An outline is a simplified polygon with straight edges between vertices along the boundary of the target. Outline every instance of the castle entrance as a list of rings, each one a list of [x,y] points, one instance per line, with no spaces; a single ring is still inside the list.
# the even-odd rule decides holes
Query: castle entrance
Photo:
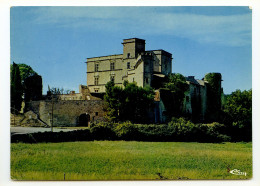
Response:
[[[90,124],[90,115],[86,113],[82,114],[79,116],[79,126],[89,126]]]

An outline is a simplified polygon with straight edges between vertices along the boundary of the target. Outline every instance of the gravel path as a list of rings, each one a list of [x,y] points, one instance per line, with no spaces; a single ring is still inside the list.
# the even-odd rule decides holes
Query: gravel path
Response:
[[[11,134],[19,134],[34,133],[40,132],[51,131],[51,128],[47,128],[35,127],[11,127]],[[77,129],[61,129],[53,128],[53,132],[58,132],[62,131],[64,132],[76,130]]]

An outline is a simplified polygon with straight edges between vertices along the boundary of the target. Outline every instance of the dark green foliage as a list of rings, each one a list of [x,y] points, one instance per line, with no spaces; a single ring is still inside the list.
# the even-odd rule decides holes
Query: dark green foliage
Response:
[[[174,117],[180,117],[183,115],[182,111],[183,101],[185,96],[185,92],[187,91],[189,86],[188,85],[184,76],[178,73],[172,73],[174,74],[169,74],[166,78],[166,82],[164,85],[165,88],[164,89],[160,89],[161,94],[161,98],[164,104],[166,109],[166,113],[169,118]]]
[[[124,89],[115,85],[114,82],[109,81],[106,85],[106,93],[104,97],[105,100],[108,106],[108,117],[110,121],[125,121],[129,120],[129,121],[142,123],[146,122],[146,118],[148,110],[153,102],[154,93],[152,89],[149,87],[144,87],[146,88],[139,87],[134,83],[129,83],[125,81],[124,84],[125,88]]]
[[[137,123],[145,123],[148,114],[148,110],[153,103],[154,94],[153,90],[149,87],[144,87],[146,88],[139,87],[134,83],[127,83],[125,87],[125,89],[123,89],[123,99],[121,103],[120,114],[120,120],[122,121],[126,121],[128,120]]]
[[[211,122],[212,121],[217,121],[219,118],[221,107],[221,93],[222,95],[221,83],[222,77],[220,73],[209,73],[205,75],[205,80],[208,82],[207,87],[207,110],[206,114],[207,118],[206,119]]]
[[[182,74],[178,73],[173,73],[169,74],[166,78],[165,88],[167,88],[174,92],[182,92],[184,89],[186,92],[187,88],[187,85],[185,77]]]
[[[42,77],[36,74],[33,75],[25,79],[24,83],[25,91],[25,101],[36,100],[40,100],[42,96]]]
[[[17,64],[13,63],[13,65],[11,67],[11,101],[11,108],[12,106],[11,112],[16,113],[20,111],[21,109],[22,98],[23,90],[22,86],[20,73],[19,66]]]
[[[23,64],[15,64],[15,63],[11,65],[11,82],[12,80],[12,74],[16,73],[17,69],[19,70],[20,76],[21,85],[21,89],[19,88],[22,93],[21,94],[25,93],[24,94],[25,98],[24,96],[25,101],[34,100],[38,100],[41,98],[42,94],[42,79],[29,65]]]
[[[229,136],[228,136],[224,133],[220,133],[216,131],[213,132],[212,127],[211,127],[207,125],[195,124],[182,118],[176,119],[178,118],[173,118],[172,121],[167,124],[159,125],[139,125],[138,131],[142,134],[143,139],[140,141],[183,141],[204,142],[216,142],[229,141],[231,140]]]
[[[132,124],[131,122],[117,123],[109,123],[104,122],[92,124],[90,129],[67,132],[51,133],[53,132],[38,133],[32,134],[16,135],[12,136],[12,142],[25,142],[29,143],[48,142],[76,141],[104,140],[122,140],[145,141],[166,141],[201,142],[220,142],[229,141],[233,140],[226,134],[226,126],[218,123],[206,124],[195,124],[182,118],[173,118],[172,121],[167,124],[162,124],[158,125],[154,124]]]
[[[69,89],[67,89],[55,87],[50,88],[49,84],[48,87],[47,95],[57,95],[64,94],[68,94],[72,91]]]
[[[20,134],[12,135],[11,138],[11,142],[13,143],[22,142],[29,143],[54,142],[60,142],[79,141],[92,141],[93,139],[92,134],[91,134],[89,129],[84,129],[86,130],[81,130],[66,132],[46,132],[40,133],[42,132],[30,134]]]
[[[17,64],[19,67],[21,78],[23,84],[26,78],[27,80],[27,78],[35,75],[39,75],[28,65],[24,64]]]
[[[121,87],[115,86],[114,82],[113,81],[109,81],[106,85],[106,93],[104,97],[105,100],[108,106],[108,113],[107,115],[109,120],[112,121],[119,121],[119,113],[123,99],[123,90]]]
[[[246,91],[237,90],[234,92],[227,98],[226,103],[224,106],[223,121],[224,122],[230,127],[230,132],[232,136],[238,140],[252,141],[252,90]]]
[[[114,123],[113,126],[113,130],[118,138],[124,140],[136,140],[141,137],[138,135],[141,135],[137,129],[136,125],[131,123],[132,122],[126,121],[128,122],[120,123]]]
[[[116,135],[114,131],[113,130],[113,125],[108,125],[110,124],[102,122],[91,126],[90,131],[91,133],[94,138],[94,139],[99,140],[114,140],[116,139]]]

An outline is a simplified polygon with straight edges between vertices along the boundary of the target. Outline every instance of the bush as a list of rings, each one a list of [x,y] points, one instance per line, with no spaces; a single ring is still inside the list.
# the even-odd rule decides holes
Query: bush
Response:
[[[89,129],[84,129],[86,130],[81,130],[66,132],[41,132],[30,134],[16,134],[11,136],[11,141],[12,143],[17,142],[31,143],[50,142],[60,142],[79,141],[89,141],[93,140],[93,137]]]
[[[137,133],[137,129],[134,124],[133,124],[129,121],[123,123],[122,124],[118,123],[117,123],[113,125],[113,129],[116,135],[119,139],[126,140],[134,140]]]
[[[91,124],[91,129],[73,131],[69,132],[61,132],[55,133],[49,132],[39,133],[20,135],[16,135],[12,136],[12,142],[24,142],[28,143],[47,142],[55,142],[78,141],[103,140],[124,140],[147,141],[171,141],[194,142],[217,142],[236,141],[236,138],[233,139],[225,133],[226,129],[225,125],[217,123],[205,124],[195,124],[183,118],[174,118],[167,124],[134,124],[130,122],[116,123],[100,122],[102,123]]]
[[[90,129],[90,132],[94,138],[94,139],[99,140],[117,140],[116,135],[113,129],[113,124],[105,122],[99,122],[101,123],[93,124],[92,125]]]

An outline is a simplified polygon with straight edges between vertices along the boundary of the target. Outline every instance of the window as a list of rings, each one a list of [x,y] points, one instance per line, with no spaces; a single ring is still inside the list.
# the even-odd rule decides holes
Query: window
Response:
[[[127,69],[130,69],[130,62],[127,62]]]
[[[110,77],[110,81],[115,82],[115,76],[113,75],[111,76]]]
[[[99,92],[99,89],[94,89],[95,93]]]
[[[149,81],[148,78],[145,78],[146,85],[147,84],[148,84]]]
[[[94,82],[95,85],[98,85],[99,81],[99,78],[97,77],[95,77]]]
[[[130,58],[130,53],[128,53],[127,56],[127,58]]]
[[[110,64],[110,70],[114,70],[115,68],[115,64],[116,63],[112,62]]]
[[[95,112],[95,116],[98,116],[98,112]]]
[[[99,68],[99,64],[97,62],[95,65],[95,72],[98,72]]]

